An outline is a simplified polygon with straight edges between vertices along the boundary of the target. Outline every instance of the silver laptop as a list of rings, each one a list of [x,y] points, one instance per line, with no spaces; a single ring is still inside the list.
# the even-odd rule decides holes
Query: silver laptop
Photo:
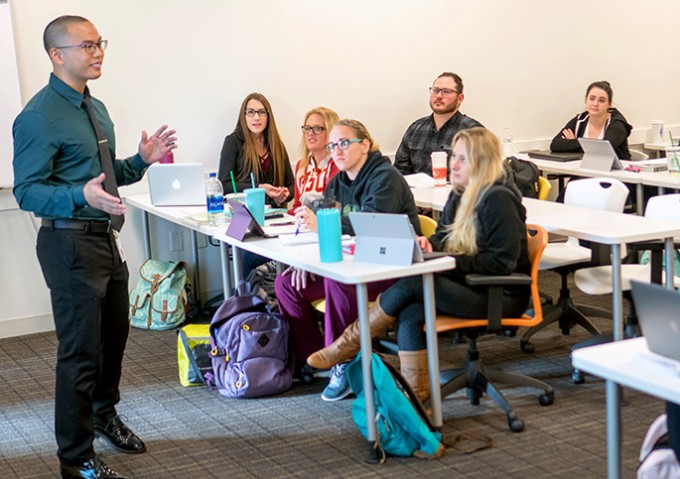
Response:
[[[680,361],[680,293],[666,288],[661,285],[631,281],[633,298],[640,326],[651,352],[669,359]]]
[[[356,236],[356,242],[354,256],[355,261],[360,262],[386,264],[403,266],[437,257],[447,256],[444,252],[423,253],[416,240],[416,234],[408,216],[404,214],[372,213],[361,212],[350,212],[349,217]]]
[[[176,163],[174,164],[153,164],[147,171],[148,182],[151,202],[156,206],[185,206],[206,205],[204,186],[203,164],[199,163]]]
[[[581,163],[580,168],[607,172],[611,170],[621,170],[623,167],[610,142],[607,140],[601,140],[578,138],[578,142],[583,150],[583,157]]]

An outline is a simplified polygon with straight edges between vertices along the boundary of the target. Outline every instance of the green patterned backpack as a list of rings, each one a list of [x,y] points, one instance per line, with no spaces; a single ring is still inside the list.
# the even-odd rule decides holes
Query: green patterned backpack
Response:
[[[129,312],[131,325],[137,328],[151,330],[165,330],[175,328],[185,321],[188,308],[188,302],[185,287],[187,281],[186,264],[182,262],[170,262],[154,260],[146,260],[140,268],[140,278],[136,288],[131,291],[129,299],[130,308]]]

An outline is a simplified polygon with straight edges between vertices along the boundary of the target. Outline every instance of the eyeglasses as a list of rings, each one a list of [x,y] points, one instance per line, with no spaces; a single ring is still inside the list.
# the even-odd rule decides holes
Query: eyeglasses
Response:
[[[108,44],[108,40],[100,40],[96,42],[89,42],[91,41],[84,42],[78,45],[57,46],[56,48],[62,49],[71,48],[80,48],[82,49],[91,55],[95,54],[97,49],[101,50],[102,52],[106,50]]]
[[[336,143],[328,143],[325,147],[328,152],[332,154],[336,147],[342,150],[347,150],[351,143],[359,143],[363,141],[362,139],[341,139]]]
[[[260,117],[266,117],[268,114],[267,110],[263,109],[258,110],[252,109],[246,109],[244,114],[248,117],[253,117],[257,114]]]
[[[455,90],[445,88],[429,87],[429,90],[432,95],[439,95],[440,93],[444,96],[449,96],[459,93]]]
[[[325,127],[323,126],[308,126],[306,125],[301,127],[303,134],[308,134],[312,132],[316,135],[323,133],[325,131]]]

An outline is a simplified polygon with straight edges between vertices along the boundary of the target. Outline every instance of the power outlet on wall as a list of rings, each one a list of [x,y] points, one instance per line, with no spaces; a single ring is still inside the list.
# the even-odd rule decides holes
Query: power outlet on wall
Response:
[[[183,241],[183,233],[181,230],[169,231],[170,239],[170,248],[169,248],[171,252],[178,252],[184,250]]]

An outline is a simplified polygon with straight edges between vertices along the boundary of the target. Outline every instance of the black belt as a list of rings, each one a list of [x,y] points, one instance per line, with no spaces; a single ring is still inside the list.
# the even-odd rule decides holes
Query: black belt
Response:
[[[42,219],[42,226],[53,229],[62,229],[82,231],[86,233],[109,233],[111,230],[111,223],[107,221],[91,221],[67,219],[58,219],[54,220]]]

